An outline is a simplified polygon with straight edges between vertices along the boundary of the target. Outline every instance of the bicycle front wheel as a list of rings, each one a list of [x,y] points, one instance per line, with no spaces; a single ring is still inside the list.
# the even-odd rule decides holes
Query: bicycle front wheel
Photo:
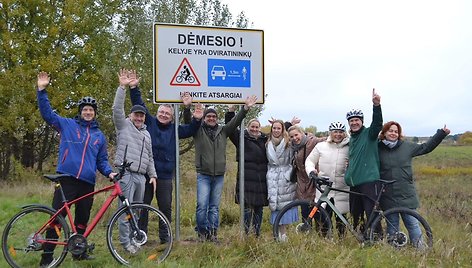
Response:
[[[284,207],[278,213],[273,226],[273,233],[274,237],[277,241],[286,242],[287,240],[295,238],[304,239],[308,236],[315,238],[324,237],[330,238],[332,234],[332,224],[326,211],[323,207],[319,207],[313,218],[303,219],[301,212],[303,206],[311,211],[312,207],[308,201],[300,200],[295,200]]]
[[[10,266],[15,267],[36,267],[40,265],[41,259],[43,254],[48,254],[49,267],[57,267],[64,259],[67,252],[66,244],[69,237],[69,228],[63,217],[59,216],[55,219],[55,223],[48,226],[44,226],[56,212],[50,208],[41,206],[31,206],[24,209],[14,216],[7,224],[3,232],[2,241],[2,248],[4,257]],[[58,249],[54,250],[56,246],[52,243],[62,242],[62,245],[57,245]]]
[[[432,248],[433,244],[433,236],[431,228],[425,219],[414,210],[407,208],[392,208],[378,215],[371,225],[371,227],[369,236],[370,242],[381,243],[399,248],[411,246],[419,250],[427,250]]]
[[[173,236],[170,222],[161,211],[151,206],[144,204],[131,204],[130,208],[137,222],[140,217],[147,218],[147,222],[143,224],[142,220],[136,225],[129,214],[127,207],[123,207],[112,216],[107,229],[107,244],[110,251],[114,258],[122,264],[135,267],[147,263],[159,263],[165,260],[172,248],[173,242]]]

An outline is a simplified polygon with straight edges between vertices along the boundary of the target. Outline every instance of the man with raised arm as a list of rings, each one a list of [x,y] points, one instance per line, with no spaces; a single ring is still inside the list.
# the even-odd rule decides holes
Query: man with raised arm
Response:
[[[217,242],[217,230],[219,226],[219,207],[223,186],[224,176],[226,169],[226,145],[227,139],[236,129],[241,123],[251,107],[255,105],[258,97],[252,96],[246,99],[244,107],[238,113],[229,123],[223,126],[218,124],[216,109],[210,108],[205,109],[202,126],[194,136],[195,146],[195,163],[197,174],[197,196],[196,219],[197,223],[196,230],[200,241],[210,241]]]
[[[146,108],[146,117],[144,122],[151,136],[154,163],[157,174],[157,186],[155,191],[150,183],[146,183],[144,199],[144,203],[151,204],[155,192],[159,210],[162,211],[170,222],[172,219],[172,196],[173,186],[172,181],[175,175],[176,162],[175,161],[177,153],[175,146],[176,142],[175,123],[173,120],[174,111],[172,106],[168,104],[163,104],[159,106],[156,116],[153,116],[146,107],[142,99],[140,91],[138,87],[139,83],[139,78],[135,71],[131,71],[129,84],[130,90],[131,101],[133,105],[140,105]],[[178,126],[178,138],[181,139],[191,137],[196,133],[200,126],[203,115],[203,109],[201,104],[197,104],[190,124],[182,124]],[[183,104],[186,106],[187,113],[189,113],[192,99],[189,93],[185,93],[182,97]],[[167,232],[164,225],[160,225],[160,242],[165,243],[168,241]],[[147,231],[147,219],[146,215],[142,215],[139,223],[142,230]]]
[[[130,202],[143,202],[146,180],[145,175],[147,174],[150,178],[150,182],[153,186],[154,191],[156,188],[156,172],[154,164],[150,135],[144,123],[146,110],[142,105],[133,105],[127,118],[124,109],[125,104],[126,90],[130,82],[130,78],[135,76],[135,70],[129,71],[125,69],[121,69],[118,75],[119,81],[119,86],[116,91],[113,107],[113,120],[115,127],[117,139],[117,145],[114,163],[118,167],[125,159],[132,164],[119,182],[122,189],[123,193]],[[132,232],[128,220],[123,218],[119,220],[120,243],[128,253],[135,254],[141,246],[130,239],[130,232]],[[120,199],[118,209],[124,206]]]
[[[380,179],[378,147],[377,142],[379,133],[383,125],[382,113],[380,103],[380,97],[373,88],[372,95],[373,111],[372,121],[369,128],[364,126],[364,116],[361,110],[352,110],[347,113],[346,118],[348,121],[351,136],[349,146],[348,166],[345,175],[345,183],[351,187],[351,191],[359,192],[364,194],[375,200],[377,198],[379,189],[378,184],[378,180]],[[350,209],[354,222],[356,228],[364,211],[368,219],[373,209],[374,203],[369,197],[350,194]]]
[[[65,118],[60,116],[52,109],[45,89],[49,84],[50,78],[46,72],[39,72],[37,82],[37,99],[40,112],[43,119],[60,133],[59,154],[57,168],[57,173],[66,174],[70,176],[61,180],[61,186],[67,200],[72,200],[94,191],[97,170],[105,176],[111,179],[117,174],[112,173],[112,169],[108,162],[107,143],[105,136],[100,130],[96,118],[98,105],[95,99],[91,97],[85,97],[79,100],[78,105],[78,115],[73,118]],[[92,196],[75,203],[75,225],[78,235],[84,234],[88,223],[93,202]],[[41,259],[40,266],[47,267],[53,260],[53,252],[56,245],[46,244],[43,247],[44,252]],[[53,209],[60,209],[63,204],[60,190],[56,190],[54,194],[52,205]],[[55,229],[61,227],[52,223],[46,231],[46,238],[59,238]],[[86,251],[79,255],[73,255],[74,260],[82,260],[91,258]]]

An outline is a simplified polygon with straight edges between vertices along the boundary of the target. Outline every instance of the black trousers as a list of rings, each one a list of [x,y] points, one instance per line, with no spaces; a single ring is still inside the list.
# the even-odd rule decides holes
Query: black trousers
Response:
[[[144,196],[143,203],[151,205],[155,193],[156,196],[158,209],[165,215],[170,222],[172,221],[172,199],[173,185],[172,179],[168,180],[162,180],[158,179],[157,182],[156,192],[154,193],[153,189],[153,185],[149,183],[149,177],[146,176],[146,183]],[[144,213],[140,217],[139,222],[139,226],[141,230],[147,232],[148,219],[148,215]],[[159,224],[159,236],[162,242],[167,242],[168,239],[167,235],[167,231],[164,224]]]
[[[61,179],[60,183],[67,201],[71,201],[77,198],[94,191],[94,185],[88,183],[73,177],[69,177]],[[75,218],[74,220],[76,229],[78,234],[84,234],[90,217],[90,213],[93,203],[93,196],[83,199],[75,204]],[[61,208],[63,205],[61,194],[59,189],[56,189],[53,196],[52,207],[57,210]],[[58,236],[54,228],[54,226],[61,228],[61,226],[57,226],[57,221],[46,231],[46,238],[51,239],[57,239]],[[44,254],[48,254],[52,255],[56,245],[51,244],[46,244],[43,246]],[[65,210],[60,214],[66,218],[66,211]]]
[[[356,186],[350,188],[351,191],[362,193],[367,196],[365,196],[350,194],[349,200],[350,202],[350,211],[353,218],[353,227],[356,229],[361,221],[362,222],[366,223],[368,219],[371,215],[375,204],[373,200],[376,200],[379,194],[380,188],[379,182],[375,181],[366,183]],[[362,229],[366,227],[361,225]],[[363,216],[365,211],[365,217]]]

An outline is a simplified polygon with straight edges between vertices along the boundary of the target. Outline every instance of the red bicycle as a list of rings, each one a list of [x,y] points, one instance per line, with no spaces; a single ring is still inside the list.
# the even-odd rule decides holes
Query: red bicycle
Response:
[[[119,181],[131,164],[125,161],[118,167],[119,173],[113,180],[113,185],[108,186],[71,201],[66,200],[60,184],[61,178],[67,176],[62,174],[52,175],[45,175],[45,177],[54,182],[62,194],[64,205],[57,211],[50,207],[38,204],[34,204],[23,206],[21,211],[12,218],[5,227],[2,238],[3,255],[10,266],[15,267],[30,267],[39,265],[42,254],[46,249],[45,245],[56,245],[53,255],[54,261],[47,267],[55,267],[61,264],[68,252],[77,255],[92,250],[95,246],[87,244],[87,238],[97,225],[114,200],[118,197],[124,206],[113,214],[107,226],[106,237],[108,247],[113,257],[123,265],[134,266],[148,262],[163,262],[170,252],[173,244],[173,238],[170,222],[161,211],[149,205],[138,203],[130,204],[122,192]],[[98,194],[104,192],[111,192],[87,228],[83,235],[77,233],[71,211],[71,206],[84,198]],[[131,253],[126,250],[120,242],[119,225],[125,224],[129,226],[130,240],[139,251]],[[139,216],[147,212],[148,216],[147,231],[139,226]],[[167,231],[168,241],[161,242],[159,238],[159,225]],[[53,228],[58,238],[46,238],[46,231]],[[60,214],[66,211],[66,218]]]

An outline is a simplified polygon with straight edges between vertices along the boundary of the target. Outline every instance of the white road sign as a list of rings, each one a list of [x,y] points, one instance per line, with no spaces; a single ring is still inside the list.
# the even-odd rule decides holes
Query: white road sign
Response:
[[[159,103],[181,103],[180,94],[188,91],[192,95],[194,102],[209,103],[227,103],[242,104],[248,96],[256,95],[259,103],[264,103],[264,69],[263,30],[257,30],[193,26],[155,23],[154,28],[154,102]]]

